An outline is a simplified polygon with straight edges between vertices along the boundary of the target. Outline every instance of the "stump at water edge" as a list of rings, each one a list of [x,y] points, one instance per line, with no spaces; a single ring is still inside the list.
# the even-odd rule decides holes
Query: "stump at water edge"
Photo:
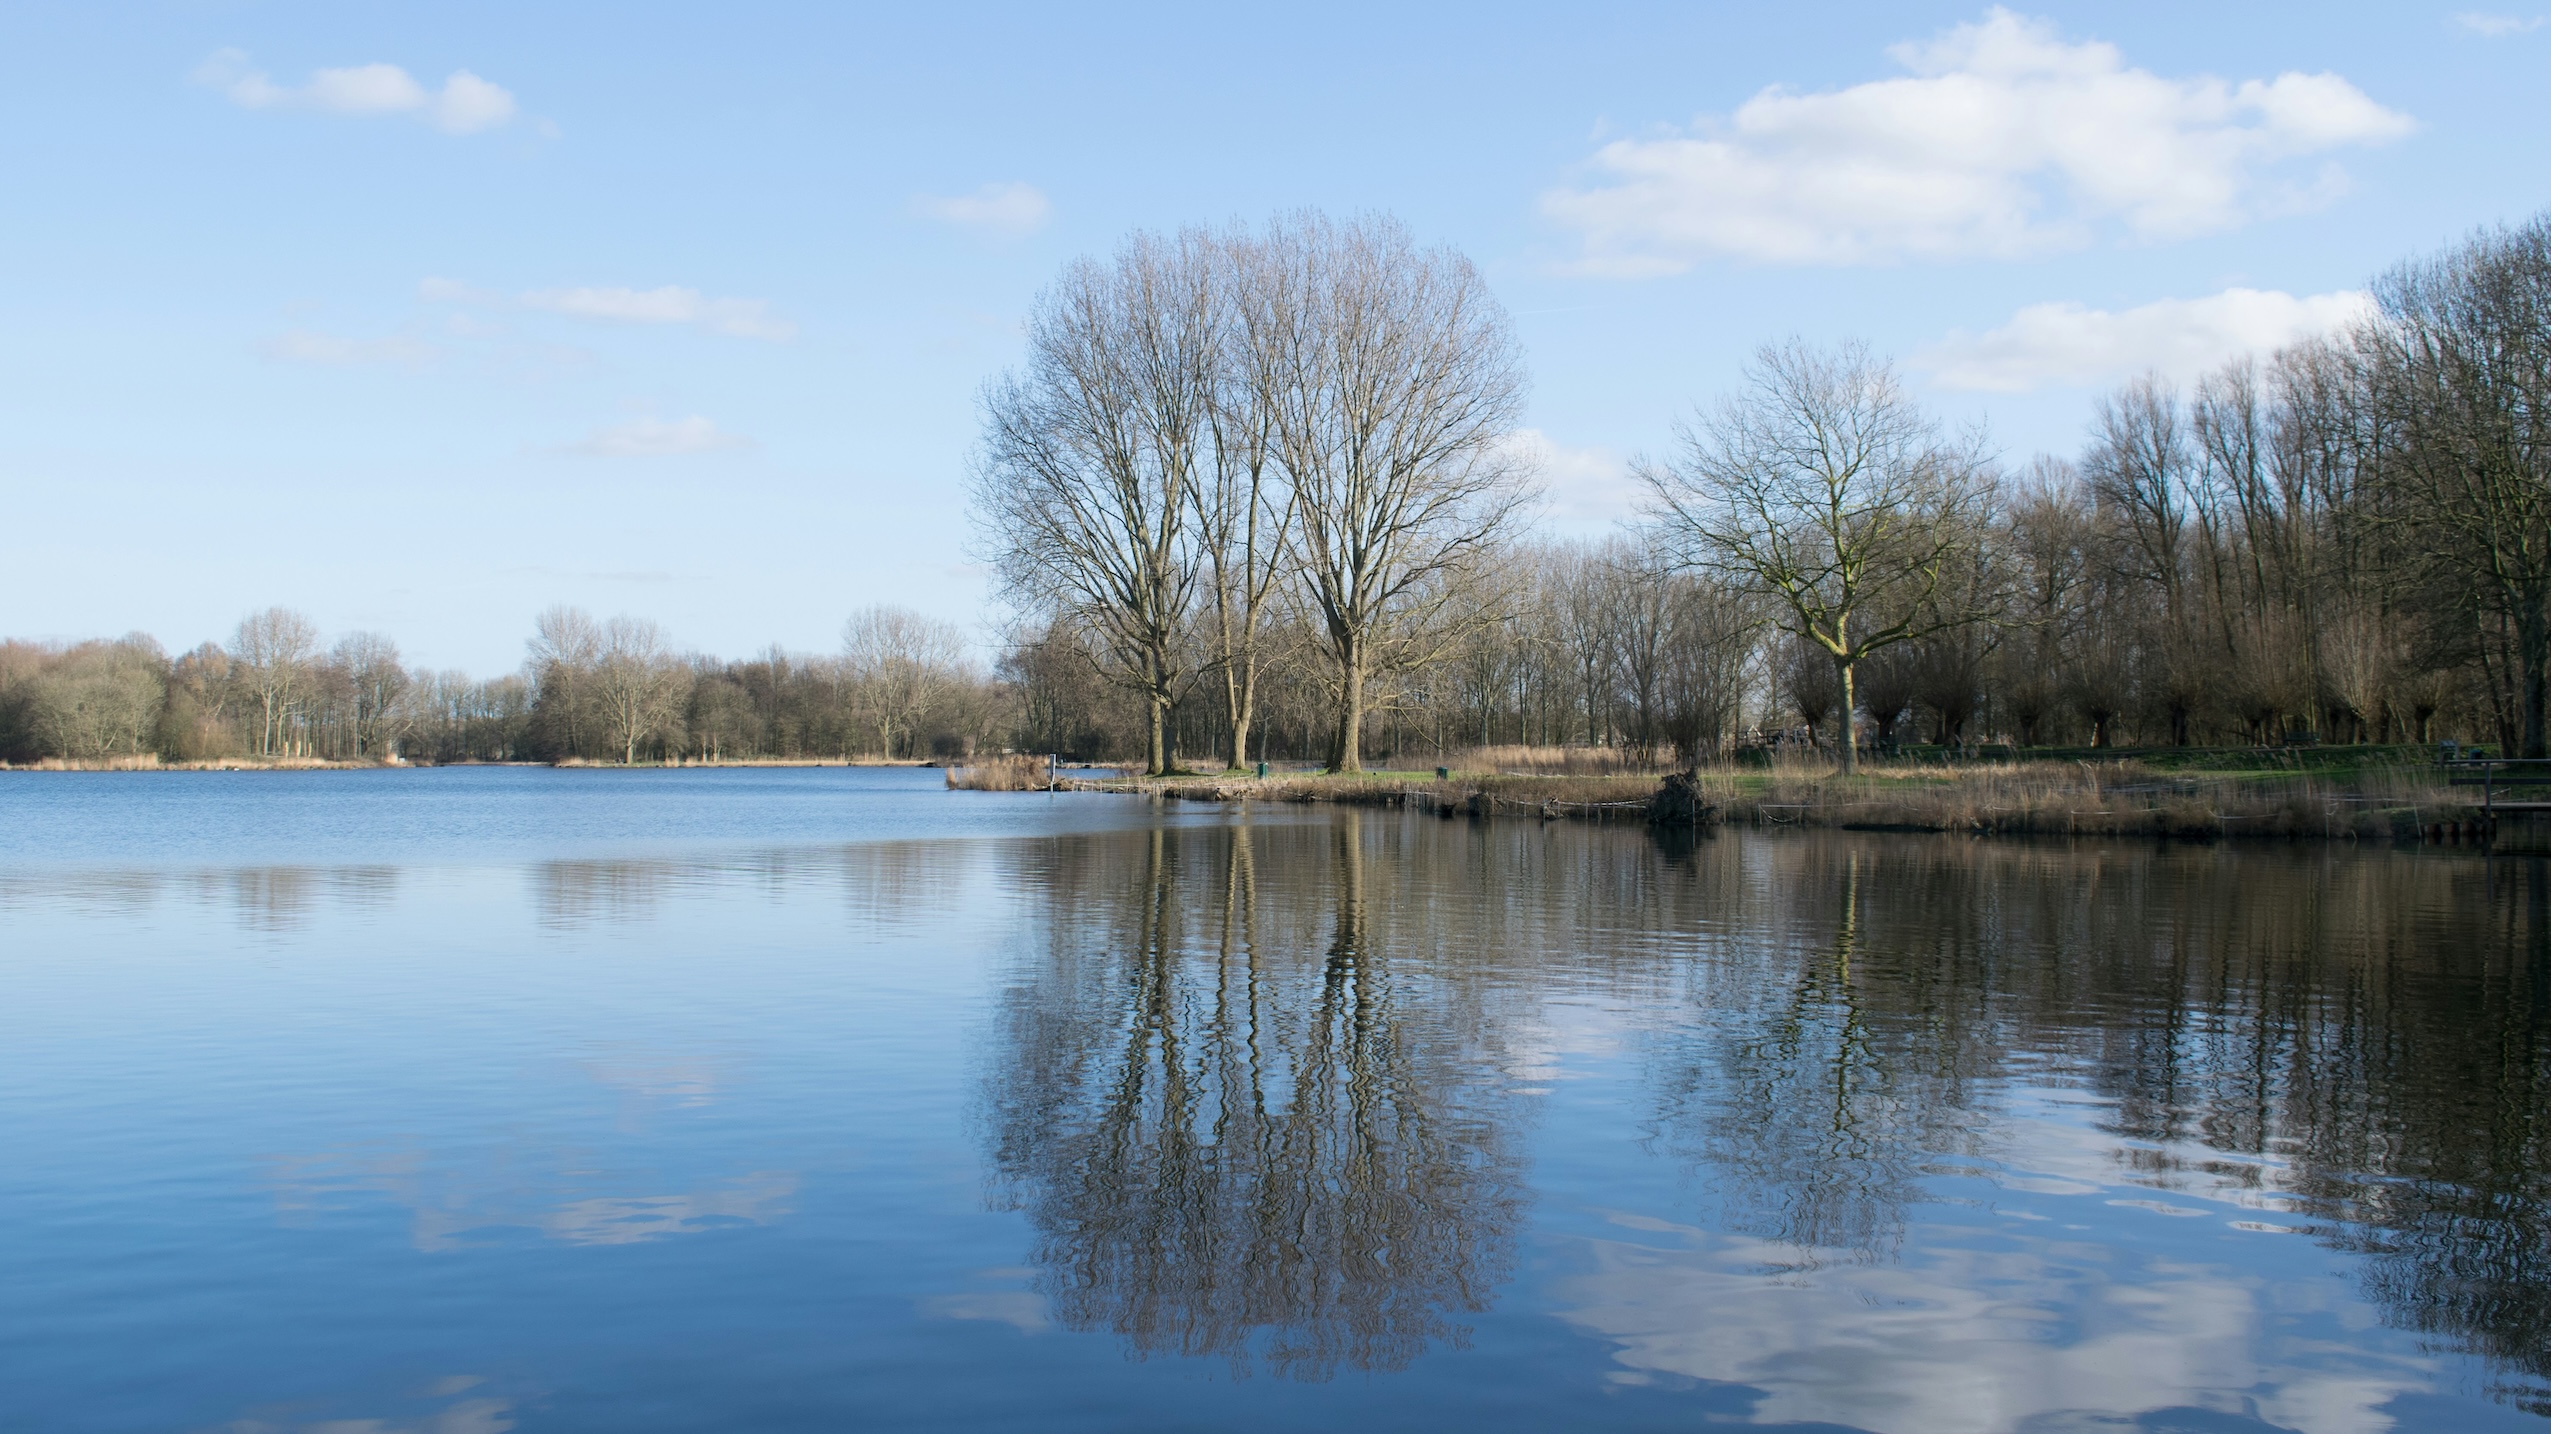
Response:
[[[1718,808],[1702,796],[1697,785],[1696,772],[1669,773],[1650,802],[1649,821],[1655,825],[1697,827],[1713,824],[1718,816]]]

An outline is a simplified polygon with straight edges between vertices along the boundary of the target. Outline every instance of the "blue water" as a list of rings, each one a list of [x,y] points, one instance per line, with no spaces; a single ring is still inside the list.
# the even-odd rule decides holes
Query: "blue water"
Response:
[[[2464,852],[2002,844],[1894,836],[1732,834],[1677,847],[1636,831],[1288,808],[1246,815],[1097,796],[946,793],[931,772],[643,771],[0,775],[0,1428],[42,1430],[1544,1429],[1751,1425],[1884,1431],[2541,1429],[2550,1359],[2551,876]]]

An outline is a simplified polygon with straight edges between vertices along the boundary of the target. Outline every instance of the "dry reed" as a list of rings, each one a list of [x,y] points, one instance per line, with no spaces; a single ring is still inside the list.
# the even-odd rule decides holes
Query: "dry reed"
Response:
[[[2157,773],[2134,762],[2049,762],[1998,765],[1878,767],[1848,780],[1807,762],[1777,762],[1770,770],[1723,768],[1700,771],[1696,787],[1721,820],[1767,826],[2075,836],[2337,838],[2414,837],[2431,828],[2472,830],[2481,812],[2469,790],[2449,788],[2432,772],[2411,768],[2372,771],[2347,784],[2316,777],[2237,777]],[[1065,788],[1142,792],[1166,799],[1211,802],[1329,802],[1465,815],[1644,821],[1659,783],[1648,775],[1463,776],[1447,780],[1303,774],[1260,779],[1237,776],[1158,780],[1063,780]]]
[[[2130,762],[2040,762],[1982,766],[1879,769],[1852,780],[1774,771],[1768,779],[1723,771],[1701,773],[1700,786],[1730,819],[1767,825],[2054,835],[2317,838],[2411,836],[2432,825],[2469,823],[2478,815],[2478,802],[2466,791],[2446,787],[2431,774],[2406,768],[2368,774],[2349,784],[2308,777],[2253,779],[2160,774]]]
[[[354,760],[275,756],[243,756],[169,761],[152,752],[93,758],[50,757],[24,763],[0,762],[0,771],[90,772],[259,770],[294,771],[378,768],[391,764],[368,759]]]
[[[1451,754],[1441,765],[1457,773],[1520,776],[1605,777],[1627,775],[1660,775],[1671,766],[1662,753],[1644,757],[1633,751],[1610,747],[1497,745],[1477,747]]]
[[[1046,791],[1054,780],[1049,758],[1041,755],[1003,755],[979,758],[965,764],[946,768],[945,784],[951,790],[1008,791]]]

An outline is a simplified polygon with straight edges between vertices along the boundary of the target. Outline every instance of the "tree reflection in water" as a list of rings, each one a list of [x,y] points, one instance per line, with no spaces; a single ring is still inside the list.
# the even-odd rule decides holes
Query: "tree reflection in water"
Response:
[[[2102,1098],[2100,1126],[2120,1140],[2109,1179],[2253,1204],[2361,1256],[2364,1290],[2401,1327],[2444,1338],[2531,1382],[2510,1394],[2540,1413],[2551,1368],[2551,872],[2542,861],[2439,860],[2385,853],[1904,841],[1834,836],[1705,846],[1680,861],[1717,919],[1685,969],[1684,1020],[1661,1029],[1652,1047],[1660,1095],[1655,1131],[1717,1194],[1726,1226],[1795,1245],[1806,1262],[1834,1252],[1879,1259],[1896,1250],[1928,1166],[1944,1157],[1995,1159],[2013,1088],[2084,1086]]]
[[[1058,841],[1028,879],[1050,912],[1048,949],[1004,1003],[1005,1065],[989,1085],[995,1164],[1009,1199],[1031,1219],[1045,1291],[1065,1327],[1116,1332],[1139,1354],[1213,1355],[1298,1380],[1404,1368],[1436,1341],[1458,1345],[1509,1271],[1522,1200],[1515,1115],[1480,1075],[1479,1026],[1464,1019],[1460,969],[1401,962],[1377,909],[1411,872],[1376,872],[1358,822],[1152,831],[1147,839]],[[1258,867],[1264,845],[1282,857],[1271,880]]]
[[[1830,934],[1800,942],[1772,959],[1739,961],[1737,979],[1711,982],[1708,1019],[1673,1030],[1661,1044],[1662,1123],[1669,1140],[1714,1186],[1728,1228],[1793,1245],[1807,1263],[1832,1250],[1869,1260],[1895,1252],[1908,1206],[1921,1199],[1923,1171],[1942,1154],[1972,1152],[1978,1119],[1967,1098],[1982,1049],[1938,1035],[1959,1025],[1954,990],[1933,995],[1928,1022],[1914,1028],[1863,1007],[1871,959],[1887,969],[1884,951],[1863,953],[1864,854],[1858,850],[1806,849],[1779,883],[1792,899],[1833,912]]]
[[[1613,1011],[1654,1092],[1649,1147],[1685,1164],[1712,1208],[1682,1213],[1792,1250],[1794,1263],[1892,1260],[1943,1176],[1984,1176],[2045,1155],[2043,1101],[2088,1101],[2090,1146],[2060,1178],[2180,1195],[2359,1254],[2364,1289],[2394,1323],[2482,1355],[2534,1393],[2551,1372],[2551,881],[2544,864],[2325,849],[2034,844],[1827,834],[1654,844],[1628,832],[1349,815],[1338,820],[1182,828],[1022,845],[1012,880],[1043,911],[1040,942],[1004,998],[987,1122],[1001,1190],[1029,1219],[1054,1316],[1071,1328],[1116,1332],[1137,1352],[1217,1355],[1300,1378],[1404,1366],[1483,1308],[1514,1262],[1527,1106],[1512,1093],[1563,1002]]]

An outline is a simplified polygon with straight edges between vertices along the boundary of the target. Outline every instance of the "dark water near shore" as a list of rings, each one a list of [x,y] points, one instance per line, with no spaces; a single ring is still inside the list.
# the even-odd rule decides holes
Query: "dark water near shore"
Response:
[[[0,777],[0,1429],[318,1431],[951,1429],[1686,1428],[1705,1423],[1883,1431],[2542,1429],[2551,1374],[2551,872],[2465,852],[1976,842],[1924,836],[1734,833],[1672,849],[1630,830],[1294,808],[1250,818],[1107,797],[942,793],[935,773],[830,771],[31,774]]]

